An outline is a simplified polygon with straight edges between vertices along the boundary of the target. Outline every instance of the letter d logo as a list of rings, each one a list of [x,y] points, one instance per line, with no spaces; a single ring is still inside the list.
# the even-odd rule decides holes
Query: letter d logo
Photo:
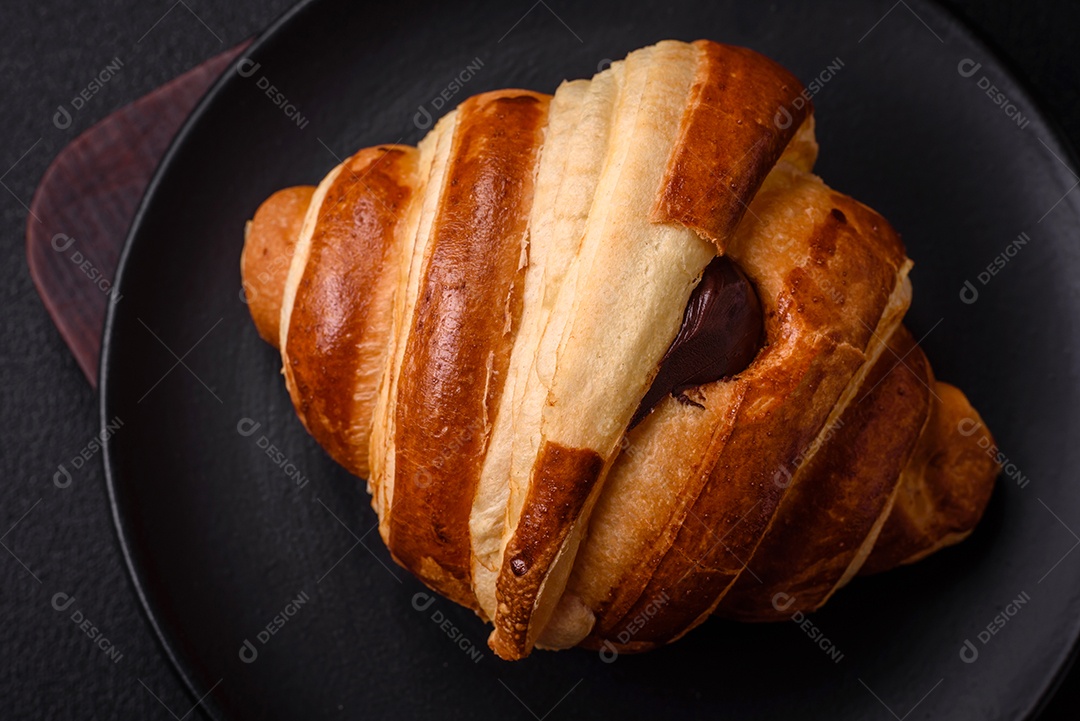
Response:
[[[605,641],[599,652],[599,656],[602,662],[612,664],[618,657],[618,651],[610,641]]]
[[[72,482],[72,477],[70,473],[63,464],[59,465],[58,470],[54,475],[54,484],[57,488],[64,489],[69,487]]]
[[[773,479],[776,486],[783,489],[788,487],[791,485],[793,478],[792,474],[786,466],[781,466],[776,472]]]
[[[972,436],[983,424],[972,418],[964,418],[957,424],[957,429],[960,434],[966,437]]]
[[[416,611],[424,611],[431,607],[435,600],[433,596],[424,592],[417,592],[412,599],[412,605]]]
[[[978,659],[979,651],[970,640],[966,640],[960,649],[959,654],[960,659],[965,663],[969,664],[973,663]]]
[[[58,592],[53,596],[51,604],[56,611],[63,611],[70,607],[75,602],[75,598],[64,592]]]
[[[797,598],[785,592],[777,592],[772,599],[772,605],[777,611],[786,612],[793,606]]]
[[[245,639],[242,646],[240,647],[238,655],[242,662],[249,664],[257,660],[258,652],[256,648],[249,640]]]
[[[959,62],[957,69],[959,74],[963,77],[967,78],[972,76],[981,68],[981,64],[976,62],[969,58],[965,58]]]
[[[76,239],[63,233],[59,233],[54,235],[51,241],[52,247],[58,252],[63,252],[70,248]]]
[[[255,433],[261,426],[261,423],[257,422],[250,418],[242,418],[237,425],[237,432],[243,436],[248,437]]]
[[[431,115],[423,105],[420,105],[417,112],[414,116],[413,120],[414,124],[418,129],[423,130],[430,128],[433,123],[433,119]]]
[[[966,280],[963,288],[959,291],[959,296],[962,302],[966,304],[972,304],[976,302],[979,296],[978,290],[976,288],[969,280]]]
[[[72,117],[69,111],[62,105],[60,105],[53,117],[53,123],[56,128],[63,130],[71,126],[72,122]]]
[[[781,130],[785,130],[791,126],[793,122],[793,117],[789,110],[785,107],[781,107],[777,112],[774,118],[774,123],[777,128]]]
[[[260,63],[255,62],[249,58],[244,57],[236,65],[236,71],[239,76],[246,78],[251,77],[261,67]]]

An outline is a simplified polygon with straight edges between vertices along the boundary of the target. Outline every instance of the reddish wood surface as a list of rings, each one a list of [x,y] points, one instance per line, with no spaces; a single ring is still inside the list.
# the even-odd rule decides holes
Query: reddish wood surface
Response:
[[[42,177],[31,202],[27,225],[27,258],[32,278],[47,310],[91,385],[96,387],[101,340],[107,304],[119,255],[138,203],[168,145],[203,94],[250,41],[245,41],[205,62],[110,115],[81,134],[58,154]]]

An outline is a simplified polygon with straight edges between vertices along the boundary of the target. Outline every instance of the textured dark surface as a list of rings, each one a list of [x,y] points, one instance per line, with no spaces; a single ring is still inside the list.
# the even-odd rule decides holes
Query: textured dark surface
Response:
[[[186,118],[214,81],[246,46],[246,42],[222,52],[113,113],[83,133],[57,155],[37,187],[28,209],[31,219],[27,226],[27,260],[36,286],[54,322],[92,386],[97,387],[100,346],[105,312],[119,255],[136,208],[162,156]],[[70,108],[53,116],[58,129],[71,121]],[[107,71],[110,80],[123,67],[118,59]]]
[[[139,587],[193,691],[218,718],[335,718],[363,714],[368,718],[476,718],[475,698],[487,699],[480,717],[517,718],[561,704],[559,714],[580,718],[701,717],[864,719],[888,713],[1016,719],[1035,707],[1080,633],[1080,578],[1068,544],[1080,507],[1070,468],[1080,466],[1080,375],[1078,326],[1080,196],[1072,193],[1078,170],[1060,160],[1069,153],[986,47],[933,5],[843,0],[773,7],[695,0],[590,5],[528,11],[493,0],[468,10],[416,0],[417,26],[388,6],[355,12],[349,0],[311,0],[247,52],[264,78],[282,88],[312,122],[296,127],[246,76],[230,73],[191,120],[148,195],[117,277],[124,302],[113,304],[102,361],[103,416],[126,421],[104,452],[120,524]],[[563,78],[588,76],[609,59],[666,37],[690,39],[704,35],[753,46],[813,83],[822,153],[818,171],[837,189],[850,189],[892,219],[917,262],[910,324],[940,377],[961,383],[1010,459],[986,517],[971,540],[914,566],[853,583],[813,617],[813,626],[839,654],[827,657],[793,624],[706,623],[677,644],[610,665],[591,652],[537,653],[516,665],[463,658],[457,644],[432,643],[436,625],[417,621],[423,586],[393,566],[372,533],[376,520],[357,483],[326,457],[297,422],[276,371],[280,358],[257,338],[238,290],[239,232],[252,209],[274,188],[317,179],[352,149],[390,138],[415,141],[424,130],[412,118],[469,64],[483,66],[461,94],[508,86],[552,90]],[[442,603],[430,613],[468,651],[481,647],[488,630],[468,611]],[[237,651],[293,597],[312,602],[278,634],[248,647],[250,664]],[[416,451],[446,457],[468,415],[432,431]],[[1001,107],[983,92],[993,84],[1016,105]],[[1006,115],[1018,107],[1029,117],[1018,125]],[[980,656],[965,664],[964,638]],[[237,432],[259,422],[262,436]],[[648,621],[635,614],[630,636]],[[178,370],[173,348],[188,360]]]
[[[153,639],[126,578],[109,520],[97,454],[79,470],[71,462],[97,430],[94,398],[33,291],[22,256],[22,234],[30,192],[52,156],[79,131],[117,107],[261,27],[283,7],[238,3],[223,7],[189,3],[211,30],[206,29],[183,5],[176,5],[154,26],[169,4],[126,4],[94,8],[47,2],[6,11],[0,35],[4,72],[0,80],[6,102],[0,109],[5,135],[3,181],[4,303],[0,365],[4,442],[0,450],[0,471],[4,480],[0,517],[2,542],[19,560],[0,549],[0,611],[4,617],[0,647],[5,663],[0,675],[0,713],[6,718],[169,718],[162,702],[182,717],[194,702],[183,691]],[[1076,145],[1080,130],[1077,114],[1077,52],[1072,35],[1078,17],[1062,3],[1026,3],[1012,11],[997,5],[967,11],[1019,65]],[[105,63],[118,56],[124,58],[124,70],[74,116],[73,126],[62,131],[51,123],[58,103],[67,103]],[[108,637],[123,656],[114,664],[70,619],[77,609]],[[1051,710],[1064,719],[1078,710],[1073,673],[1061,698]],[[70,486],[58,488],[53,478],[60,462],[73,471]],[[59,592],[77,599],[64,613],[53,609],[49,601]],[[1065,564],[1059,572],[1076,573]]]
[[[19,560],[0,547],[0,717],[7,719],[171,719],[163,703],[182,717],[193,705],[152,634],[128,580],[109,516],[99,453],[78,470],[71,463],[98,430],[96,398],[33,289],[24,255],[25,206],[54,154],[94,122],[218,52],[259,31],[290,4],[279,2],[189,3],[213,32],[179,5],[170,10],[171,2],[86,3],[71,1],[7,4],[0,25],[0,127],[2,131],[0,210],[2,252],[0,334],[0,410],[3,441],[0,447],[0,533],[3,543]],[[52,123],[59,104],[66,104],[117,56],[125,65],[72,119],[72,125],[62,131]],[[115,664],[70,619],[76,609],[93,622],[123,655]],[[51,600],[56,593],[68,593],[77,600],[65,613],[52,609]],[[71,484],[57,489],[53,477],[62,462],[73,472]]]

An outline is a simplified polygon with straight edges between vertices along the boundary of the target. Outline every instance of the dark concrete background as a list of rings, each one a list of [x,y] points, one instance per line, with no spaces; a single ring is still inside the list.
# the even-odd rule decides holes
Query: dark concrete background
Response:
[[[82,2],[74,0],[5,3],[0,21],[0,172],[0,363],[0,560],[0,719],[192,718],[198,715],[146,622],[125,570],[111,522],[99,457],[77,472],[70,487],[58,490],[51,481],[57,466],[81,450],[97,430],[97,400],[50,321],[31,283],[24,256],[25,205],[50,160],[63,146],[96,121],[209,56],[259,31],[289,6],[291,0],[185,0]],[[1076,149],[1080,143],[1080,4],[1067,0],[1000,2],[951,1],[946,3],[998,51],[1028,85]],[[58,131],[51,119],[59,103],[68,103],[90,75],[116,57],[123,59],[123,70],[75,114],[71,127]],[[70,614],[55,611],[49,602],[58,591],[74,597],[81,612],[123,656],[113,662],[71,621]],[[1046,719],[1080,718],[1080,669],[1073,669],[1045,712]]]

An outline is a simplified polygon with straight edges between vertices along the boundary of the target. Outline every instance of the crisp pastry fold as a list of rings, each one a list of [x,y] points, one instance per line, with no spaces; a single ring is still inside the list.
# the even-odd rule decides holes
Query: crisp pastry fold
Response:
[[[260,206],[247,230],[241,267],[256,327],[281,353],[286,384],[302,423],[335,460],[368,482],[383,539],[396,560],[431,587],[493,623],[490,645],[503,659],[523,658],[535,647],[600,646],[635,652],[674,640],[712,614],[745,620],[775,620],[818,607],[855,575],[911,562],[970,533],[986,504],[998,467],[979,447],[987,432],[961,392],[935,380],[925,356],[901,323],[911,298],[908,258],[899,237],[882,217],[810,173],[817,153],[811,109],[796,78],[757,52],[707,41],[663,42],[634,52],[590,80],[565,81],[553,95],[508,89],[473,96],[441,119],[417,147],[389,145],[363,149],[331,171],[317,186],[281,190]],[[761,341],[745,367],[640,407],[685,325],[698,286],[719,255],[735,268],[761,305]]]

